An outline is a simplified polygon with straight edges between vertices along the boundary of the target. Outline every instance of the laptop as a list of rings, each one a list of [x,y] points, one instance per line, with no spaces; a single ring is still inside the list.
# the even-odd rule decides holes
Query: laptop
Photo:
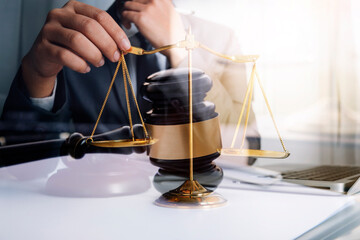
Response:
[[[302,165],[288,164],[280,165],[275,165],[263,166],[264,168],[279,172],[280,172],[284,181],[318,188],[326,189],[337,192],[343,193],[348,195],[352,195],[360,192],[360,167],[355,166],[335,165]]]

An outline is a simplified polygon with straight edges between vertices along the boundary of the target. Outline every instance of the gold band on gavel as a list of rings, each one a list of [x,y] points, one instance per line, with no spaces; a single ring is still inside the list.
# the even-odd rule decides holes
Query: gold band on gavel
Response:
[[[159,125],[145,124],[150,134],[154,139],[158,139],[157,143],[151,146],[150,151],[150,157],[153,158],[165,160],[171,160],[190,159],[188,140],[189,142],[189,124],[167,125]],[[221,151],[222,146],[221,141],[221,136],[218,116],[208,120],[193,123],[193,138],[194,148],[193,157],[195,158],[207,156]]]

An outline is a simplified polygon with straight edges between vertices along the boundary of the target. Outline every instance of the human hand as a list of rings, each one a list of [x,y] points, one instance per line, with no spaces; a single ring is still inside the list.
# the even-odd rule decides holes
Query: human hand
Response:
[[[133,0],[124,2],[124,8],[122,14],[124,27],[130,28],[130,23],[134,23],[145,38],[156,48],[166,45],[172,44],[182,40],[185,38],[185,32],[180,15],[176,11],[171,1],[172,0]],[[178,49],[165,50],[163,53],[169,60],[173,67],[177,66],[186,55],[186,52],[182,49]]]
[[[66,66],[75,71],[82,73],[88,73],[91,69],[87,62],[97,67],[101,67],[104,63],[103,55],[113,62],[118,61],[120,57],[120,51],[124,51],[130,49],[130,43],[126,35],[119,26],[108,13],[89,5],[79,2],[71,0],[62,7],[63,8],[51,10],[48,15],[45,23],[30,51],[24,58],[22,64],[22,75],[31,97],[45,97],[51,95],[56,77],[63,67]]]

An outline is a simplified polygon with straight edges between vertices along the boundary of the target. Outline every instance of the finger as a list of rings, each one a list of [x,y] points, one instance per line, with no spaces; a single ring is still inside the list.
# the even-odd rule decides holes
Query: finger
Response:
[[[120,49],[124,51],[128,50],[131,46],[129,40],[126,35],[120,27],[115,21],[108,13],[104,11],[89,5],[75,1],[71,3],[73,3],[74,11],[79,14],[84,15],[93,19],[97,21],[115,41],[117,45]]]
[[[90,18],[83,15],[77,14],[70,11],[65,11],[57,9],[50,12],[48,16],[48,21],[60,22],[65,28],[73,29],[84,34],[90,41],[94,43],[107,58],[114,62],[118,61],[120,54],[116,43],[100,24],[96,21]],[[99,65],[96,62],[95,66]]]
[[[131,0],[131,2],[136,2],[144,4],[147,4],[151,2],[151,0]]]
[[[142,3],[130,1],[128,1],[124,3],[124,10],[128,10],[135,11],[139,12],[144,10],[146,7],[146,5]]]
[[[46,50],[49,55],[49,61],[63,66],[66,66],[73,70],[77,72],[83,73],[87,73],[91,70],[87,63],[80,57],[71,51],[65,48],[56,45],[49,42],[45,42],[44,44]]]
[[[73,52],[68,49],[65,48],[57,45],[48,41],[47,39],[43,39],[42,42],[41,47],[38,47],[39,55],[43,57],[40,58],[45,62],[49,62],[48,66],[49,65],[54,64],[58,65],[62,68],[64,66],[66,66],[77,72],[86,73],[90,71],[90,68],[87,63]]]
[[[61,24],[66,28],[73,29],[80,32],[84,35],[109,59],[114,62],[118,61],[120,54],[118,51],[118,46],[114,40],[97,21],[85,16],[77,14],[73,14],[70,18],[67,14],[60,14],[58,17]],[[98,62],[94,64],[96,67]]]
[[[89,62],[93,65],[99,67],[104,64],[104,60],[102,54],[98,48],[85,36],[81,33],[71,29],[65,28],[59,25],[47,25],[44,29],[48,36],[47,38],[50,42],[67,48],[74,52],[80,57]]]
[[[122,17],[128,21],[131,22],[135,23],[136,25],[140,25],[139,24],[141,20],[141,16],[140,12],[124,10],[122,13]],[[142,18],[144,18],[143,16]]]

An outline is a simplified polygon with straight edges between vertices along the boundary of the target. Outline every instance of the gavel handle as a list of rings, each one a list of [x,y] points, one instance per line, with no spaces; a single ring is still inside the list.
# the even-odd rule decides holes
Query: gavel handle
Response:
[[[69,155],[76,159],[80,159],[87,153],[105,153],[112,152],[124,154],[129,154],[136,150],[130,148],[116,149],[110,149],[91,146],[86,143],[87,137],[85,137],[79,133],[73,133],[66,139],[60,139],[40,141],[20,144],[5,146],[0,147],[0,168],[44,159]],[[94,137],[104,137],[114,135],[118,135],[126,137],[130,134],[129,126],[126,126],[107,133],[94,136]]]
[[[68,153],[62,151],[66,141],[66,139],[58,139],[54,140],[42,141],[27,143],[5,146],[0,147],[0,167],[5,167],[25,163],[53,157],[68,155]]]

